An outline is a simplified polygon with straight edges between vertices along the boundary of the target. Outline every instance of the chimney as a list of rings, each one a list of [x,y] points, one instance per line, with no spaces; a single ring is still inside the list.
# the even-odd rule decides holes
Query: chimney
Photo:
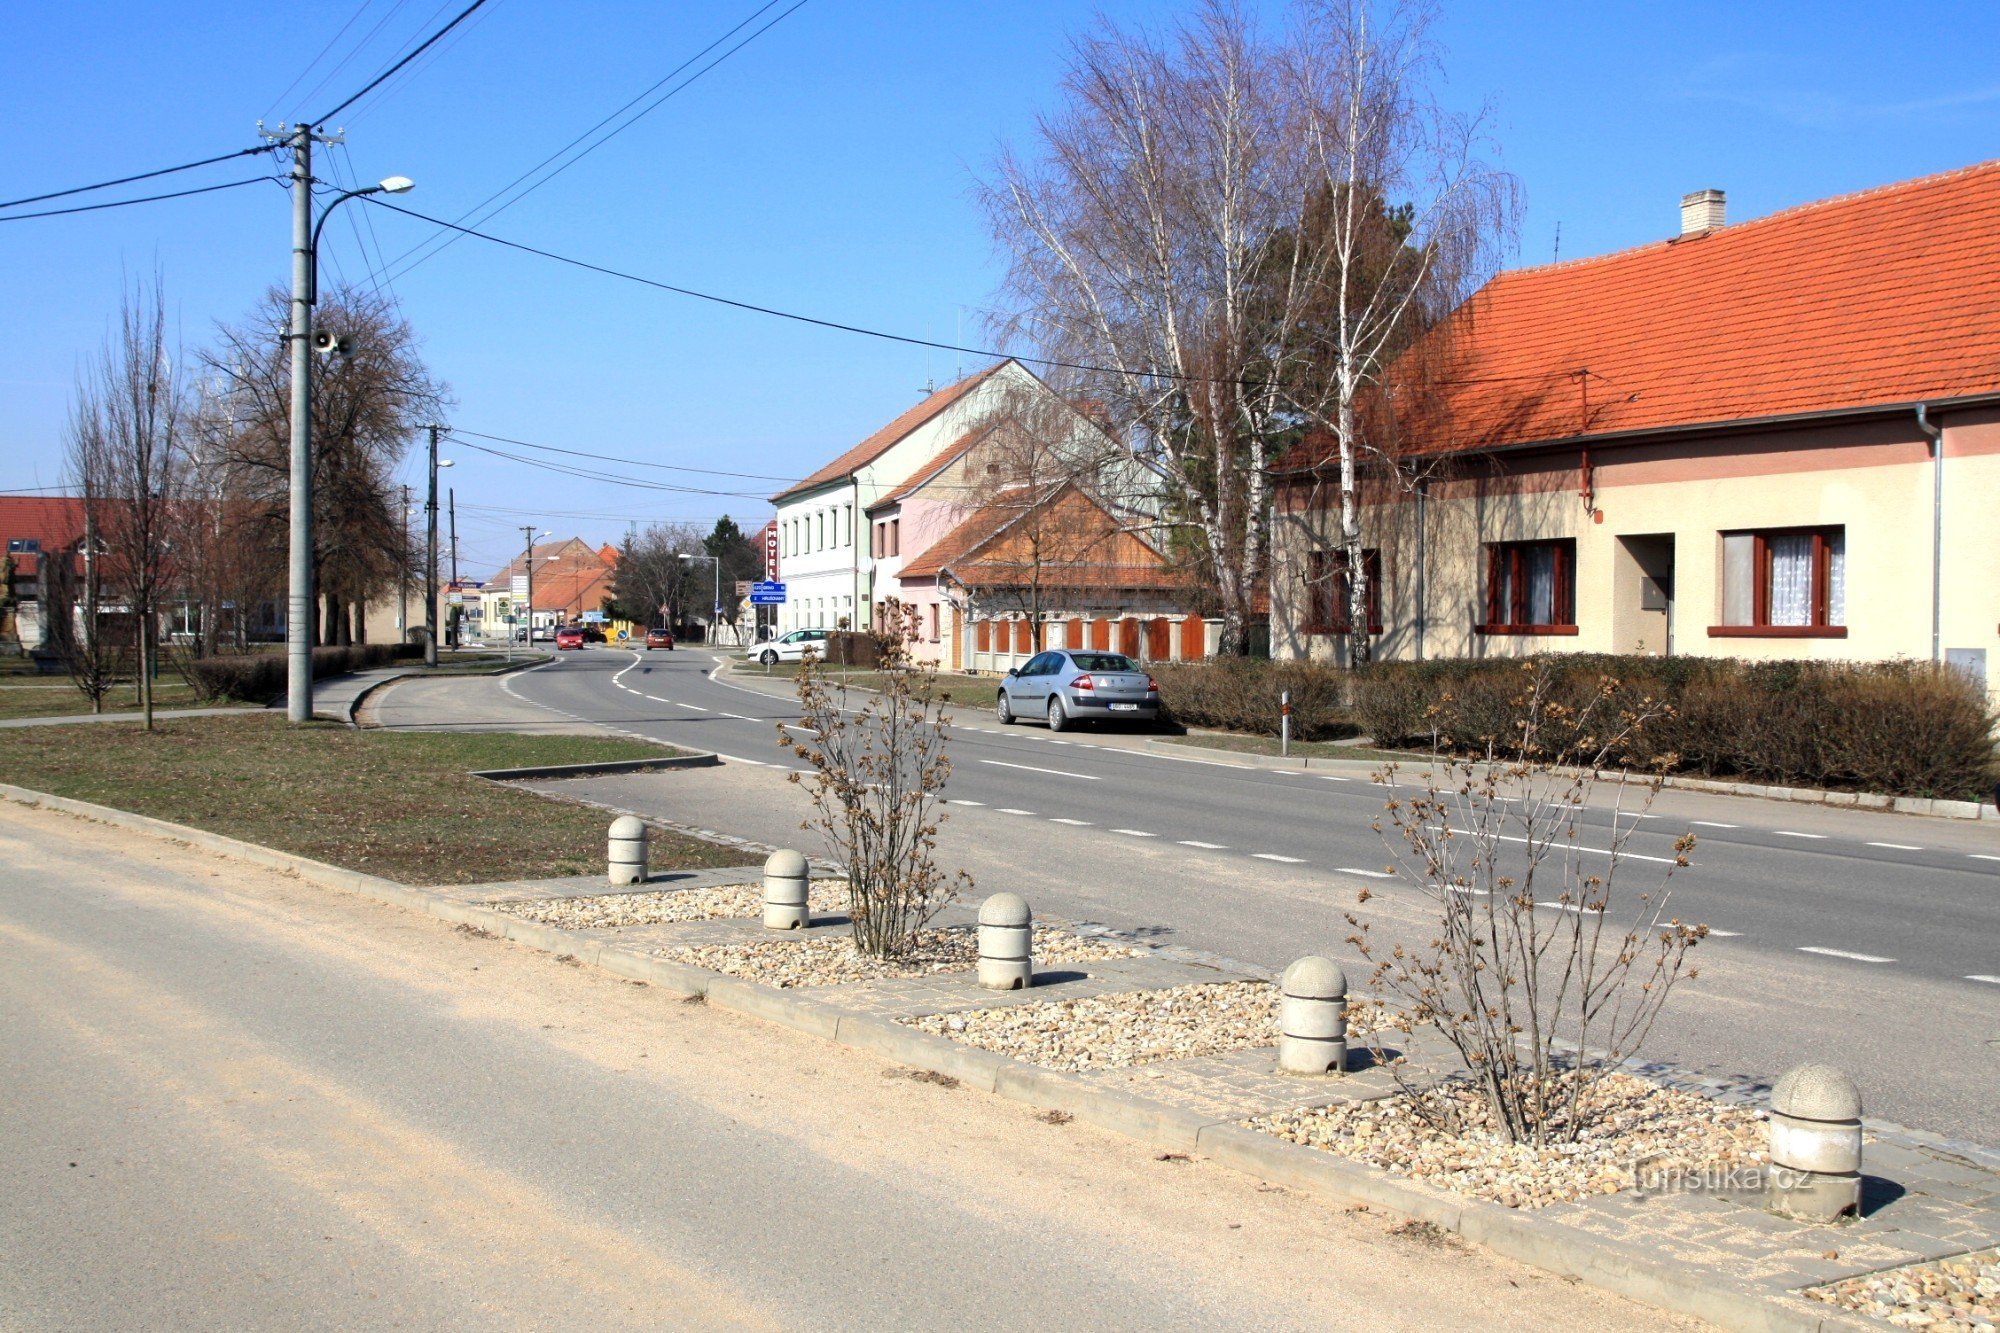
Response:
[[[1725,195],[1721,189],[1708,188],[1684,195],[1681,201],[1681,237],[1693,236],[1724,227]]]

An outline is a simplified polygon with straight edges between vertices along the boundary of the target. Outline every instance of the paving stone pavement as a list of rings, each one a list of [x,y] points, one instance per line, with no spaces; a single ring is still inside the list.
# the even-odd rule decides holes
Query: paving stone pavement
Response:
[[[1629,1190],[1538,1210],[1537,1218],[1673,1260],[1692,1280],[1755,1289],[1803,1321],[1833,1316],[1837,1308],[1803,1301],[1800,1291],[1844,1278],[1988,1248],[2000,1241],[2000,1154],[1870,1121],[1866,1137],[1864,1215],[1850,1224],[1808,1226],[1771,1216],[1754,1203],[1703,1193],[1651,1193]],[[840,1013],[892,1019],[1211,982],[1272,978],[1266,973],[1175,946],[1159,946],[1087,923],[1038,918],[1036,924],[1101,937],[1137,950],[1136,956],[1056,966],[1027,991],[997,992],[977,988],[970,971],[846,983],[791,991]],[[1281,1075],[1275,1069],[1275,1048],[1261,1048],[1071,1075],[1086,1083],[1224,1125],[1280,1110],[1379,1099],[1397,1091],[1390,1072],[1362,1056],[1355,1071],[1336,1080]],[[697,871],[656,871],[647,883],[613,890],[600,878],[524,880],[437,890],[470,905],[758,882],[761,865]],[[571,931],[609,951],[648,955],[672,946],[771,939],[755,918]],[[1630,1071],[1658,1083],[1741,1105],[1768,1106],[1768,1080],[1688,1071],[1634,1061]],[[821,916],[798,938],[838,936],[847,930],[844,917]],[[975,909],[955,904],[939,915],[937,925],[972,925]],[[1442,1052],[1397,1037],[1421,1064],[1440,1058]]]

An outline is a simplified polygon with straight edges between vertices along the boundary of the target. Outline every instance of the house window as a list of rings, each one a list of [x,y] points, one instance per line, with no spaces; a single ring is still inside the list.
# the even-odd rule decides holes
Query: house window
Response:
[[[900,519],[891,519],[888,524],[888,549],[887,554],[893,557],[900,554]]]
[[[1710,628],[1711,637],[1845,637],[1845,551],[1844,526],[1729,532],[1721,533],[1721,624]]]
[[[1307,570],[1307,616],[1303,631],[1309,634],[1346,634],[1349,630],[1349,601],[1350,593],[1348,552],[1343,550],[1309,552]],[[1382,634],[1380,606],[1381,566],[1379,550],[1371,548],[1363,551],[1363,566],[1366,576],[1365,595],[1369,634]]]
[[[9,539],[7,543],[7,554],[39,554],[41,549],[40,538],[20,538],[18,539]]]
[[[853,542],[854,525],[853,520],[853,507],[849,505],[844,507],[842,511],[841,542],[842,546],[851,546]]]
[[[941,629],[940,606],[936,603],[931,603],[928,609],[928,640],[933,643],[939,642]]]
[[[1488,543],[1487,551],[1486,621],[1475,628],[1482,633],[1577,634],[1574,609],[1575,545],[1573,538],[1552,541]]]

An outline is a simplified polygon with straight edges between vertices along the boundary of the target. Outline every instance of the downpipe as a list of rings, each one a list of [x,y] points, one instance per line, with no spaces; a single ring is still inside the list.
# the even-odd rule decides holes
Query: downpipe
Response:
[[[1932,583],[1931,596],[1931,659],[1934,664],[1942,661],[1941,644],[1942,571],[1942,508],[1944,492],[1944,464],[1942,446],[1942,427],[1929,421],[1926,403],[1918,402],[1914,408],[1917,428],[1930,438],[1933,479]]]

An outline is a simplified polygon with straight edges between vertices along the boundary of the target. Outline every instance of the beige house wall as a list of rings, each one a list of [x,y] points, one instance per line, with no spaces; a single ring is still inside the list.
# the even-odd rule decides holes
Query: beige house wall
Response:
[[[1364,512],[1365,545],[1381,550],[1383,582],[1377,657],[1389,660],[1520,655],[1538,651],[1655,652],[1666,650],[1665,617],[1638,609],[1641,576],[1671,536],[1675,653],[1750,658],[1929,659],[1932,649],[1933,474],[1929,442],[1911,416],[1593,450],[1590,503],[1583,497],[1583,460],[1578,451],[1468,462],[1429,482],[1421,500],[1409,488],[1374,485]],[[1989,652],[1989,681],[2000,681],[2000,411],[1945,414],[1941,649],[1980,648]],[[1846,633],[1845,637],[1710,637],[1721,616],[1721,534],[1725,531],[1825,525],[1845,527]],[[1484,616],[1487,542],[1575,539],[1575,635],[1486,634],[1473,628]],[[1273,575],[1273,653],[1338,660],[1346,649],[1335,637],[1304,633],[1306,552],[1337,543],[1338,513],[1296,493],[1277,523]],[[1425,614],[1417,624],[1419,580]]]

